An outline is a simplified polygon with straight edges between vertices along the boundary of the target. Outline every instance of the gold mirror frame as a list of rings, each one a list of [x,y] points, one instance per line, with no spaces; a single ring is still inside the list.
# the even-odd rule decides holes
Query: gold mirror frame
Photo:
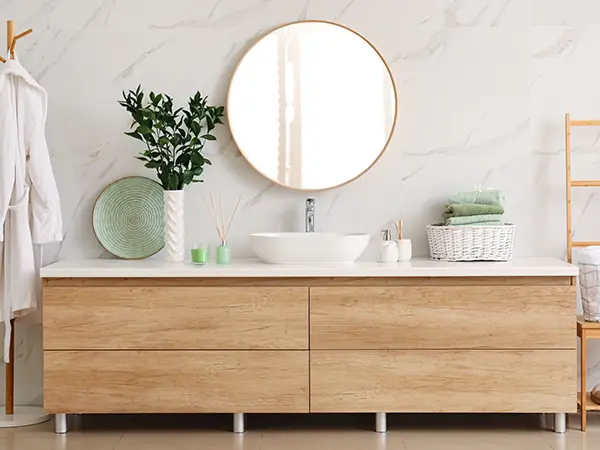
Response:
[[[262,35],[244,54],[233,71],[228,92],[226,113],[228,122],[233,140],[242,155],[252,168],[264,177],[277,185],[293,190],[305,192],[316,192],[339,188],[356,180],[365,174],[380,160],[387,149],[394,135],[397,122],[399,106],[398,101],[398,92],[393,74],[386,60],[377,48],[364,36],[353,29],[341,24],[324,20],[301,20],[303,21],[290,22],[275,28]],[[235,138],[235,134],[233,133],[231,121],[229,116],[231,95],[231,86],[240,66],[248,54],[260,43],[267,37],[273,33],[283,28],[301,23],[318,23],[336,26],[349,31],[359,37],[369,45],[376,53],[383,63],[390,77],[391,82],[394,95],[394,116],[389,136],[383,148],[379,154],[369,166],[363,171],[351,179],[339,184],[330,187],[314,189],[294,187],[284,184],[277,180],[270,177],[256,167],[250,160]]]

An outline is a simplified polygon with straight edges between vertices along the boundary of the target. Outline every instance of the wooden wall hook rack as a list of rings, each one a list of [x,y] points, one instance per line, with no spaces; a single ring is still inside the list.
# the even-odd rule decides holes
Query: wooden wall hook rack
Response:
[[[15,35],[15,26],[14,21],[8,19],[7,24],[7,49],[9,53],[11,59],[14,59],[14,52],[17,40],[21,39],[21,38],[25,37],[33,32],[33,29],[29,29],[19,34]],[[0,57],[1,62],[7,62],[4,58]]]

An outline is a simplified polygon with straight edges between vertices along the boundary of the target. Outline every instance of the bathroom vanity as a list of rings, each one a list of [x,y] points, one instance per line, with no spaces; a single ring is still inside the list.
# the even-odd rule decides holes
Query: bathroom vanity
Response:
[[[555,413],[555,430],[564,432],[565,413],[577,411],[575,289],[576,267],[554,259],[523,259],[505,263],[447,263],[424,260],[394,264],[361,263],[333,266],[271,266],[254,260],[240,260],[227,267],[199,267],[150,259],[143,261],[99,260],[66,260],[43,268],[44,409],[57,415],[57,432],[66,432],[66,413],[234,413],[234,431],[243,432],[243,413],[377,412],[377,431],[385,431],[385,412]]]

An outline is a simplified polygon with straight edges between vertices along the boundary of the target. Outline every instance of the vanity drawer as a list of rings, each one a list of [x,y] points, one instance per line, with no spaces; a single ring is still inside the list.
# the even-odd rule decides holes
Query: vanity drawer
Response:
[[[308,351],[70,351],[44,351],[44,409],[50,413],[243,413],[308,412],[309,360]]]
[[[532,351],[498,350],[482,351],[478,350],[464,351],[427,350],[419,351],[311,351],[311,412],[544,412],[577,412],[576,366],[576,350],[546,350]]]
[[[308,288],[302,287],[85,287],[45,287],[44,292],[43,316],[44,320],[44,350],[118,349],[196,349],[200,350],[291,349],[308,349]]]
[[[310,349],[520,349],[549,348],[576,349],[576,335],[574,315],[576,296],[575,286],[451,286],[353,287],[315,287],[310,289]]]

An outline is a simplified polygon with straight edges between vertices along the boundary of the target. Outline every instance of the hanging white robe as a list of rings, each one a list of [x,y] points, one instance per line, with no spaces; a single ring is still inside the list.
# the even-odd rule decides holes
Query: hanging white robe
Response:
[[[10,339],[10,320],[33,311],[38,307],[40,295],[38,281],[41,258],[41,244],[62,240],[62,218],[58,192],[52,169],[45,136],[45,128],[47,108],[47,93],[31,76],[17,60],[7,60],[6,64],[0,64],[0,243],[4,244],[0,258],[0,319],[5,323],[4,360],[8,362]]]

